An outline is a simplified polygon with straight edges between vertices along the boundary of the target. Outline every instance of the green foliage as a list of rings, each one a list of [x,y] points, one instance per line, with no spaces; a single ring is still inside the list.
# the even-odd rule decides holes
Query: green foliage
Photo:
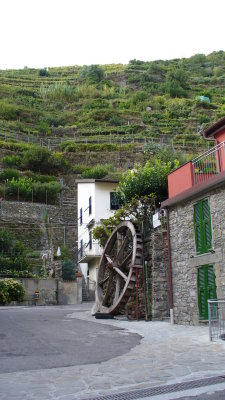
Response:
[[[187,74],[184,69],[179,68],[175,68],[168,71],[166,77],[166,85],[165,83],[166,92],[172,97],[185,97],[187,92],[186,92],[188,88],[188,83]]]
[[[148,160],[143,167],[140,164],[135,170],[131,170],[124,174],[119,184],[117,189],[117,193],[118,199],[120,204],[125,204],[130,202],[133,198],[137,197],[141,197],[150,195],[155,194],[157,201],[161,201],[167,198],[168,194],[167,183],[167,179],[168,175],[171,171],[171,163],[163,163],[159,160],[156,159],[153,166]],[[177,161],[176,168],[179,165]]]
[[[88,151],[99,152],[105,151],[103,152],[118,151],[127,151],[135,147],[133,146],[135,145],[131,144],[121,145],[108,143],[96,144],[85,144],[69,142],[68,141],[61,144],[63,150],[67,152],[84,152]]]
[[[115,227],[123,221],[129,220],[141,228],[151,228],[152,224],[152,214],[155,209],[155,202],[156,200],[154,195],[149,195],[140,197],[135,196],[131,201],[127,203],[122,207],[115,211],[114,215],[110,218],[101,220],[101,224],[96,226],[93,231],[93,238],[98,241],[100,245],[104,247],[110,235]]]
[[[41,68],[43,69],[39,69],[38,73],[40,77],[41,75],[41,77],[46,76],[47,78],[48,74],[48,70],[45,68]]]
[[[135,105],[144,101],[147,99],[147,93],[142,91],[143,92],[138,92],[138,91],[133,95],[132,100],[133,104]]]
[[[40,93],[42,97],[46,100],[46,99],[59,102],[70,102],[68,103],[75,101],[78,97],[75,87],[64,83],[56,83],[48,87],[43,86],[42,84],[40,88]]]
[[[64,171],[68,170],[70,166],[68,162],[63,158],[61,153],[54,154],[49,150],[45,148],[41,147],[33,147],[28,150],[24,152],[23,161],[23,166],[25,169],[29,169],[35,172],[44,173],[49,172],[60,171]]]
[[[62,245],[64,246],[61,246],[61,259],[65,261],[68,260],[69,260],[69,250],[67,246],[66,245]]]
[[[25,294],[25,290],[22,284],[17,281],[13,279],[12,279],[7,278],[2,281],[0,281],[0,304],[4,304],[9,303],[12,301],[22,302],[24,300]]]
[[[14,179],[18,179],[19,177],[19,172],[17,170],[13,169],[4,169],[0,174],[0,181],[12,180],[14,177]]]
[[[21,143],[10,142],[5,142],[1,140],[0,141],[0,148],[6,149],[17,152],[22,152],[29,149],[33,147],[32,145]]]
[[[62,279],[65,280],[75,280],[75,263],[74,265],[73,261],[69,260],[65,259],[67,260],[62,261]]]
[[[18,107],[12,104],[10,104],[5,101],[0,101],[0,116],[2,119],[9,120],[16,120],[19,114],[19,112]]]
[[[3,196],[4,193],[7,197],[17,198],[19,194],[20,199],[28,200],[32,200],[38,202],[45,202],[52,203],[58,198],[58,194],[60,190],[60,185],[57,181],[43,182],[37,181],[33,181],[32,178],[22,177],[15,179],[14,177],[10,180],[6,180],[4,187],[0,185],[0,192]]]
[[[108,164],[104,164],[106,165],[97,165],[94,167],[87,168],[82,174],[82,177],[86,179],[100,179],[108,175],[108,174],[112,169],[112,165]]]
[[[84,165],[80,164],[81,165],[77,164],[79,165],[73,165],[72,168],[73,173],[77,174],[81,174],[88,169],[88,167]]]
[[[148,142],[143,146],[143,150],[146,156],[147,160],[152,164],[154,164],[154,160],[157,159],[164,163],[172,162],[171,163],[171,169],[177,167],[177,162],[179,162],[179,166],[180,165],[184,164],[187,160],[185,155],[184,152],[176,150],[171,146],[167,145],[161,145],[160,143]]]
[[[83,66],[80,72],[80,79],[88,79],[89,81],[94,83],[99,82],[103,79],[104,75],[104,72],[102,68],[98,65],[92,65],[88,66],[86,65],[84,66]]]
[[[42,120],[41,120],[38,125],[37,128],[39,132],[40,133],[45,134],[49,134],[51,132],[49,127],[48,123]]]
[[[4,167],[6,167],[17,166],[17,167],[21,165],[21,157],[16,155],[11,155],[13,156],[6,156],[2,158],[2,163]]]
[[[14,237],[15,236],[6,230],[0,230],[0,273],[7,273],[11,272],[11,273],[16,271],[21,273],[21,276],[30,272],[29,270],[28,263],[26,257],[26,253],[25,248],[22,242]]]
[[[57,180],[55,176],[48,175],[44,175],[36,174],[30,171],[28,171],[27,173],[26,171],[26,176],[32,179],[33,183],[35,181],[43,183],[56,182]]]
[[[78,142],[95,140],[93,144],[102,141],[108,144],[113,144],[114,148],[93,147],[79,148],[71,143],[67,151],[81,152],[86,151],[122,151],[127,149],[117,144],[123,141],[138,138],[147,140],[165,138],[165,143],[173,138],[174,146],[184,145],[184,149],[190,152],[193,147],[200,145],[204,147],[203,141],[198,140],[197,130],[205,127],[224,115],[225,51],[211,53],[210,55],[198,54],[189,58],[151,61],[133,60],[127,65],[78,66],[51,68],[48,77],[45,69],[41,78],[42,71],[28,68],[21,70],[7,70],[1,71],[0,93],[0,125],[1,135],[5,137],[6,142],[0,141],[0,148],[22,153],[32,147],[27,143],[20,143],[16,141],[30,139],[30,142],[40,136],[62,137],[65,141],[73,135]],[[194,100],[201,95],[210,96],[211,104]],[[57,174],[62,171],[50,166],[48,174]],[[136,145],[137,152],[141,151],[140,146]],[[69,158],[74,159],[75,157],[65,154]],[[15,162],[9,166],[17,165]]]

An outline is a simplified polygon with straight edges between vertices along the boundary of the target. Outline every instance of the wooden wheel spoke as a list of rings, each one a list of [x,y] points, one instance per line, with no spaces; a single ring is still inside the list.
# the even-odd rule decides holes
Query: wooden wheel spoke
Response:
[[[116,281],[116,285],[115,292],[114,303],[117,302],[118,299],[120,294],[121,280],[120,276],[118,275],[117,274]]]
[[[115,267],[113,268],[125,281],[126,282],[128,278],[127,275],[124,274],[119,268]]]
[[[101,303],[105,306],[106,305],[111,292],[111,287],[114,274],[113,270],[110,270],[108,278],[108,283],[104,297],[103,303]]]
[[[118,261],[118,263],[123,255],[123,253],[127,244],[129,243],[129,238],[130,240],[128,233],[127,233],[120,247],[117,255],[116,258]]]
[[[119,264],[119,267],[122,268],[127,264],[131,257],[132,257],[133,251],[131,250]]]
[[[102,286],[109,280],[109,276],[107,276],[107,277],[100,281],[99,280],[99,285]]]

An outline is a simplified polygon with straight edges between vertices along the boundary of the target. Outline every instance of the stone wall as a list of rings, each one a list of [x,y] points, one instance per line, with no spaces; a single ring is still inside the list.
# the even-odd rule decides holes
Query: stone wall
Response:
[[[171,208],[169,214],[170,230],[171,254],[173,282],[174,317],[175,323],[199,325],[198,297],[197,294],[197,271],[199,266],[210,264],[214,265],[214,270],[216,278],[217,294],[217,298],[225,299],[225,184],[224,186],[210,192],[206,195],[200,196]],[[212,224],[212,246],[215,253],[209,253],[201,255],[196,255],[193,215],[193,204],[202,198],[209,198]]]
[[[19,304],[27,306],[35,305],[55,305],[80,304],[82,301],[82,285],[81,278],[77,278],[77,281],[67,282],[62,282],[55,279],[32,279],[18,278],[17,281],[21,282],[25,289],[25,301]],[[38,291],[38,297],[35,301],[35,291]]]
[[[138,277],[138,300],[139,318],[145,318],[147,317],[153,320],[163,320],[169,318],[169,290],[168,267],[168,249],[167,232],[160,227],[152,232],[151,236],[145,239],[143,250],[144,263],[148,271],[148,281],[146,278],[146,272],[144,268],[139,270]],[[132,310],[132,317],[136,319],[136,288],[135,288],[129,300],[127,308]],[[147,299],[148,293],[149,291],[150,303],[150,315],[148,315]],[[148,284],[148,290],[146,289]]]
[[[45,204],[25,202],[9,201],[2,201],[2,212],[0,220],[0,229],[6,228],[13,232],[24,244],[26,248],[31,250],[48,251],[51,256],[47,262],[50,270],[55,267],[54,256],[57,252],[57,248],[66,245],[69,249],[70,257],[76,262],[77,248],[77,233],[76,224],[77,226],[75,195],[74,196],[74,205],[62,207],[51,205],[46,206]],[[49,223],[46,225],[44,218],[45,209],[47,212]],[[39,269],[43,263],[41,259],[39,261]],[[70,216],[71,220],[68,220],[68,215]]]
[[[167,232],[159,228],[155,229],[152,235],[152,261],[151,280],[152,302],[152,320],[162,320],[169,317],[169,289],[168,266],[168,249]]]

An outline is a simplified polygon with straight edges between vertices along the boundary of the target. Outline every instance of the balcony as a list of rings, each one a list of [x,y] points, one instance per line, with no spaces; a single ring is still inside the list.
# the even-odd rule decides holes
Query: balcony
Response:
[[[86,263],[90,261],[92,259],[101,257],[103,250],[103,248],[97,243],[91,243],[91,245],[90,247],[90,243],[85,243],[78,251],[78,262]]]
[[[202,184],[220,173],[220,172],[225,171],[225,140],[213,148],[207,151],[193,160],[185,164],[171,173],[168,177],[169,199],[191,188],[196,185]]]

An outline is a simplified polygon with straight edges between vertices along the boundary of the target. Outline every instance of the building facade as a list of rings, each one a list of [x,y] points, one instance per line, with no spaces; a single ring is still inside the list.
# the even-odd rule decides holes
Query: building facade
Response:
[[[199,157],[174,171],[168,176],[169,198],[161,205],[167,212],[167,219],[169,251],[169,261],[171,273],[170,286],[170,304],[171,316],[175,323],[199,325],[208,321],[208,299],[225,299],[225,117],[201,133],[206,140],[214,140],[214,147],[210,149]]]
[[[86,282],[90,296],[90,300],[94,298],[95,286],[99,261],[103,250],[96,240],[93,239],[93,230],[101,221],[101,219],[106,219],[113,215],[114,211],[118,208],[115,199],[115,192],[118,182],[113,180],[95,179],[84,179],[80,180],[77,180],[78,215],[78,259],[79,265]]]

